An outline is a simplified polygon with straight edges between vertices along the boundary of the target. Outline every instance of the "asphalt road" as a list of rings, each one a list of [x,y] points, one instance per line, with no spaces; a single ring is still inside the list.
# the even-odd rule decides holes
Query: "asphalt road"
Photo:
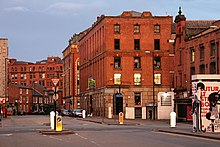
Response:
[[[49,120],[49,116],[13,116],[15,117],[8,118],[4,120],[0,123],[0,147],[65,147],[129,147],[182,147],[192,147],[190,146],[197,147],[219,147],[220,141],[194,137],[190,136],[181,136],[181,135],[156,132],[152,128],[152,126],[128,126],[108,125],[99,124],[83,121],[78,120],[74,118],[67,117],[63,117],[63,128],[74,131],[74,134],[64,135],[43,135],[39,133],[39,130],[51,128],[48,125]],[[153,126],[155,128],[158,126]]]

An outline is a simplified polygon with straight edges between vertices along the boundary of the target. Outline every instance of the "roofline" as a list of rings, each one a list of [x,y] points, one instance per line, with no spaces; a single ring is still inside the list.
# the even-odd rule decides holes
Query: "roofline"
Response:
[[[109,16],[101,15],[101,16],[98,20],[94,22],[94,26],[93,24],[92,27],[90,27],[89,31],[79,39],[79,43],[85,36],[87,36],[88,33],[92,30],[94,29],[92,28],[94,28],[106,18],[126,18],[124,19],[131,18],[137,18],[141,19],[146,18],[167,18],[168,17],[173,18],[173,16],[168,16],[170,15],[164,16],[150,16],[146,17],[138,16],[127,16],[129,17],[118,15],[120,16]]]

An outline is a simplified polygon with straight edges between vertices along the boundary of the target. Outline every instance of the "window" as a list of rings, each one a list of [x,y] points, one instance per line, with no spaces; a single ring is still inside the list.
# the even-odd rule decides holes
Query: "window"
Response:
[[[205,49],[203,45],[200,45],[200,60],[204,60],[204,49]]]
[[[166,93],[162,95],[161,98],[161,106],[171,106],[172,104],[172,100],[171,96]]]
[[[215,56],[216,48],[215,42],[212,41],[210,44],[210,56]]]
[[[160,69],[161,67],[161,57],[154,57],[154,69]]]
[[[28,94],[28,89],[26,89],[26,94]]]
[[[121,74],[114,74],[114,84],[116,85],[120,85],[121,83]]]
[[[195,62],[195,52],[194,48],[190,48],[191,54],[191,62]]]
[[[134,57],[134,68],[137,69],[141,68],[141,62],[140,57]]]
[[[160,25],[154,25],[154,33],[160,33]]]
[[[134,39],[134,50],[140,50],[140,39]]]
[[[29,97],[27,95],[26,99],[26,103],[29,103]]]
[[[195,74],[195,67],[191,67],[190,70],[190,77]]]
[[[136,24],[134,26],[134,33],[140,33],[140,25]]]
[[[154,39],[154,50],[160,50],[160,39]]]
[[[20,89],[20,94],[22,94],[22,89]]]
[[[141,74],[139,73],[135,73],[134,76],[134,85],[141,85]]]
[[[141,93],[140,92],[136,92],[134,93],[134,97],[135,103],[134,101],[135,105],[141,105]]]
[[[161,74],[154,74],[154,84],[156,85],[160,85],[161,83]]]
[[[114,33],[119,34],[120,32],[120,25],[119,24],[115,24],[114,27]]]
[[[120,50],[120,39],[114,39],[114,49],[116,50]]]
[[[205,65],[203,64],[201,66],[200,64],[199,70],[200,75],[201,74],[205,74]]]
[[[211,62],[210,65],[210,74],[216,74],[216,62]]]
[[[121,58],[119,57],[115,57],[114,60],[114,68],[121,68]]]

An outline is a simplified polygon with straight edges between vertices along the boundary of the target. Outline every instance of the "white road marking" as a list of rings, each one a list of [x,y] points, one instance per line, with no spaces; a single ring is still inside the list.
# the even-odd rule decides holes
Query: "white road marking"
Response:
[[[164,134],[174,136],[179,136],[188,138],[192,138],[196,139],[205,140],[211,141],[220,142],[220,140],[213,139],[200,137],[194,136],[189,136],[180,134],[176,134],[165,132],[158,132],[152,131],[152,132],[160,134]]]
[[[78,134],[79,133],[75,133],[76,136],[78,136],[83,139],[86,140],[91,143],[97,145],[95,146],[101,147],[101,145],[100,145],[94,141],[92,140],[90,140],[87,138]]]
[[[8,136],[6,137],[11,136],[14,134],[0,134],[0,137]]]

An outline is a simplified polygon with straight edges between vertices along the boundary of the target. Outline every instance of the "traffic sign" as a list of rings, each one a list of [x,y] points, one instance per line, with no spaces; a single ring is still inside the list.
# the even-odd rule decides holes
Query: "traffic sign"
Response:
[[[55,87],[56,87],[59,82],[59,79],[57,78],[53,78],[55,79],[51,79],[52,82]]]

